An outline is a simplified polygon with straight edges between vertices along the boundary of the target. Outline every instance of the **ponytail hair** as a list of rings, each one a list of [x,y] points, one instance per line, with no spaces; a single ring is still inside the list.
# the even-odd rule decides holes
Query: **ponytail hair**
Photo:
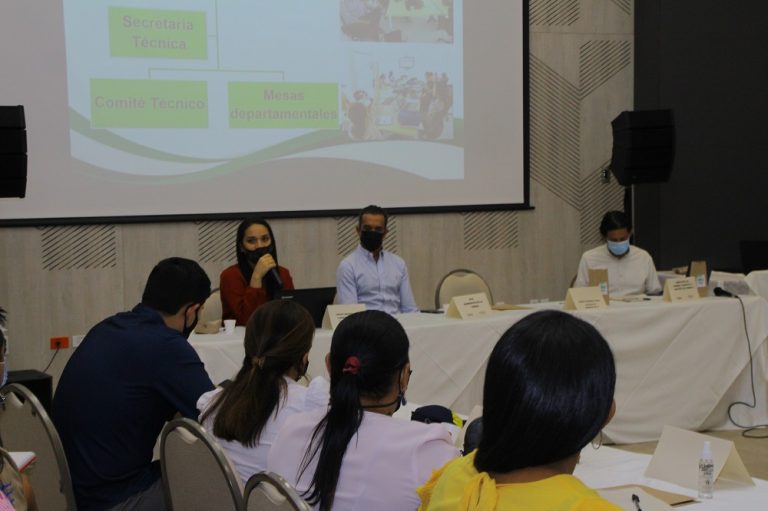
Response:
[[[403,327],[390,315],[380,311],[371,310],[352,314],[340,322],[333,335],[330,352],[330,405],[329,410],[313,431],[309,448],[301,463],[297,479],[301,478],[311,461],[317,456],[317,466],[309,487],[304,496],[310,505],[319,505],[319,511],[329,511],[332,507],[339,478],[343,458],[349,443],[357,432],[363,419],[364,411],[360,402],[361,398],[381,398],[388,394],[397,383],[400,373],[408,362],[409,341]]]
[[[278,409],[287,389],[284,375],[294,367],[301,376],[307,371],[302,358],[311,348],[315,328],[313,320],[305,308],[293,301],[276,300],[268,302],[256,309],[247,323],[244,343],[246,355],[242,366],[232,383],[221,391],[212,404],[202,415],[201,423],[214,414],[213,435],[229,441],[237,441],[250,448],[257,445],[262,431],[268,420]]]

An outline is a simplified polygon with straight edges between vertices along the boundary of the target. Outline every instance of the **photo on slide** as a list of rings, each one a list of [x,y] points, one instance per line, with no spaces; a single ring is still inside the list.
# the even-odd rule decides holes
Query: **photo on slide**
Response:
[[[370,87],[341,83],[341,105],[343,113],[342,129],[351,140],[453,140],[453,85],[449,79],[447,73],[431,70],[420,73],[408,68],[400,68],[377,73],[379,65],[373,65],[374,71],[368,83]],[[414,59],[404,58],[400,61],[411,61]]]
[[[340,0],[341,33],[344,39],[349,41],[431,43],[454,43],[454,0]]]

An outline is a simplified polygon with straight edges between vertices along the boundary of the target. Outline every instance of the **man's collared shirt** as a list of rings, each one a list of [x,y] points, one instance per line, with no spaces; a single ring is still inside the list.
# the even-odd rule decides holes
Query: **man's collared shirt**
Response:
[[[402,258],[385,250],[381,251],[378,261],[374,259],[373,254],[359,246],[341,262],[337,270],[337,303],[344,304],[364,303],[368,309],[379,310],[392,314],[415,312],[419,311],[414,299],[410,284],[406,265]]]

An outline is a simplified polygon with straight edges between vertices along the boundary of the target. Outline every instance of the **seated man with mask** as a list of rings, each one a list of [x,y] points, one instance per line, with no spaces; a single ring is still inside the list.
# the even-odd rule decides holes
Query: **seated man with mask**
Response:
[[[658,294],[662,291],[653,260],[649,253],[636,246],[630,246],[630,238],[632,234],[632,225],[630,217],[622,211],[609,211],[603,217],[600,227],[600,232],[606,243],[588,251],[583,254],[580,262],[574,287],[584,287],[589,285],[589,270],[596,269],[606,269],[608,274],[609,295],[614,296],[623,296],[639,294]]]
[[[197,419],[196,401],[202,394],[214,388],[198,356],[187,340],[196,323],[200,309],[211,292],[209,277],[195,261],[174,257],[159,262],[149,275],[141,302],[130,311],[116,314],[93,327],[67,363],[59,382],[53,402],[52,417],[57,428],[68,460],[78,508],[82,510],[165,510],[159,462],[152,462],[154,445],[166,421],[171,420],[177,412],[191,419]]]
[[[356,230],[361,244],[341,262],[337,270],[337,302],[341,304],[350,304],[361,303],[366,305],[367,309],[380,310],[390,314],[418,312],[409,281],[406,265],[402,258],[383,249],[383,241],[387,233],[388,216],[384,209],[374,205],[369,205],[360,212]]]

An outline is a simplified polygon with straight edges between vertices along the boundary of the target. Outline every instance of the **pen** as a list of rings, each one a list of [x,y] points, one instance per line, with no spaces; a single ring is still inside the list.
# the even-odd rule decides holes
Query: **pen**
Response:
[[[631,497],[637,511],[642,511],[642,509],[640,507],[639,501],[639,497],[635,494],[632,494],[632,497]]]

